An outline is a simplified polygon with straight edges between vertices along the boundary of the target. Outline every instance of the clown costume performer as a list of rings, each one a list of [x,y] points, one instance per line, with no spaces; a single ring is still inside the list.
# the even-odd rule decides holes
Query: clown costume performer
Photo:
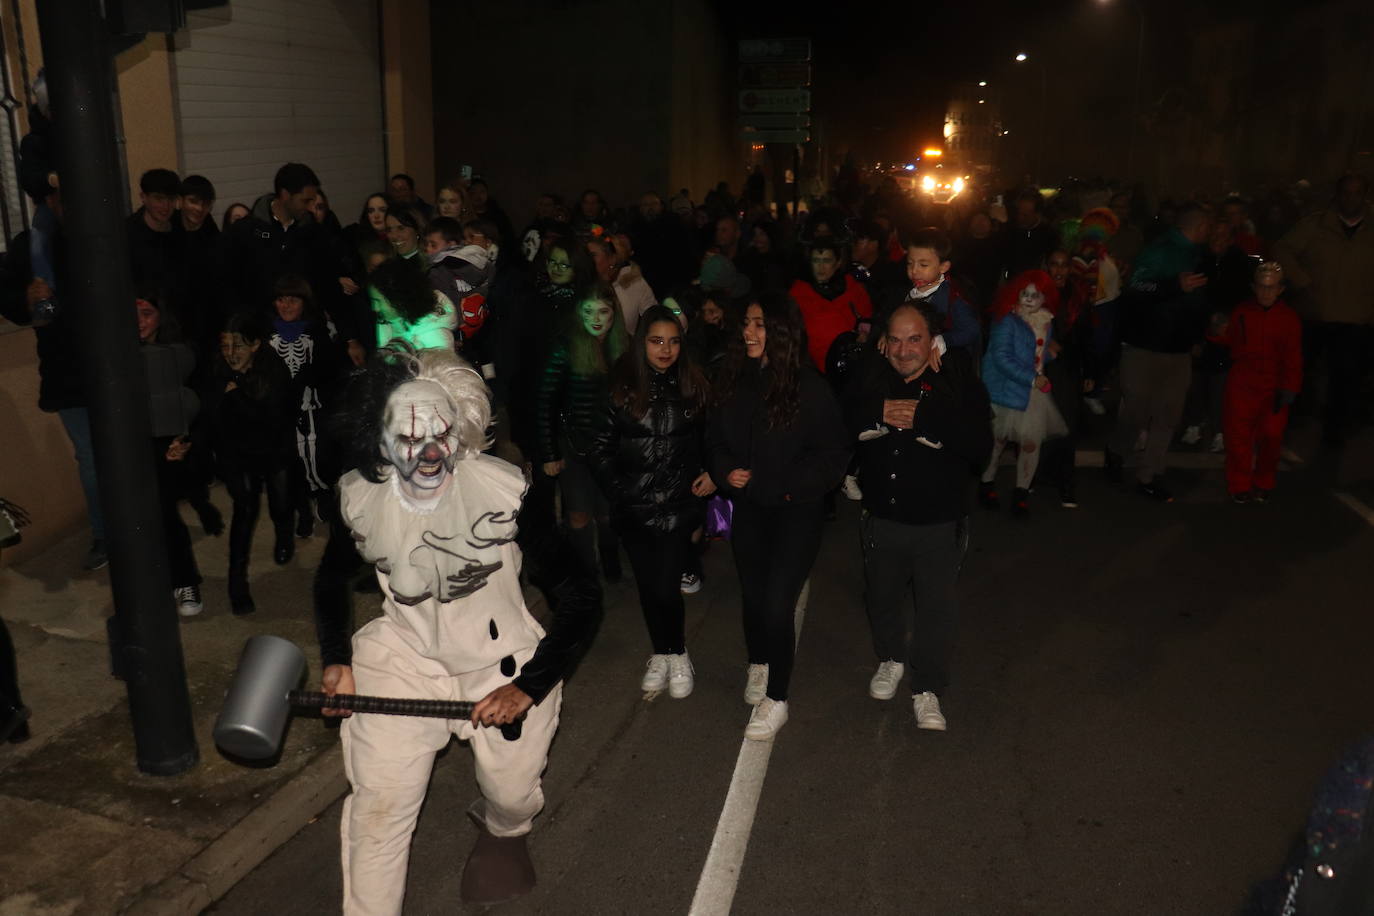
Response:
[[[983,379],[992,402],[994,443],[991,458],[981,478],[980,498],[985,508],[997,508],[999,500],[994,482],[1001,453],[1009,442],[1018,448],[1013,514],[1028,515],[1029,490],[1040,459],[1040,446],[1045,440],[1068,433],[1066,425],[1051,396],[1051,383],[1044,373],[1045,364],[1052,358],[1053,311],[1058,297],[1051,277],[1042,270],[1024,271],[1000,289],[994,307],[994,323],[983,365]]]
[[[1234,502],[1265,502],[1276,483],[1277,470],[1290,408],[1302,385],[1302,324],[1296,312],[1283,301],[1284,279],[1281,264],[1272,261],[1259,264],[1253,278],[1254,297],[1238,306],[1212,340],[1229,348],[1232,362],[1224,393],[1223,420],[1228,492]]]
[[[369,368],[351,379],[342,416],[353,425],[351,468],[339,482],[341,514],[365,559],[375,563],[385,611],[345,641],[346,609],[319,608],[324,691],[477,702],[470,721],[359,714],[346,719],[341,730],[346,774],[353,788],[342,815],[343,911],[347,914],[400,914],[402,908],[411,839],[436,754],[454,737],[471,743],[480,797],[468,811],[481,832],[463,873],[461,893],[466,902],[489,904],[517,897],[534,886],[534,870],[523,839],[544,802],[540,779],[559,717],[561,681],[589,637],[600,609],[600,592],[550,530],[516,533],[525,481],[516,467],[480,452],[488,444],[489,402],[485,385],[475,370],[451,352],[394,347],[381,350]],[[522,558],[530,581],[543,589],[553,614],[547,633],[526,609],[520,583]]]

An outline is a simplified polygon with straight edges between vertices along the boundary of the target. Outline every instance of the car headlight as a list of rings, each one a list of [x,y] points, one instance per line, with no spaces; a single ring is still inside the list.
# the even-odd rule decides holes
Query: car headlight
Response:
[[[928,193],[933,192],[936,187],[936,182],[933,176],[928,175],[923,177],[921,183],[922,189]]]

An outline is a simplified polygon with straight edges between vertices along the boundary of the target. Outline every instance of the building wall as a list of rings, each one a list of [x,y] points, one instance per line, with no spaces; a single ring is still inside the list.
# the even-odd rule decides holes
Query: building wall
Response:
[[[441,175],[455,174],[464,163],[488,179],[494,194],[518,226],[530,216],[536,196],[546,190],[561,194],[572,203],[584,187],[595,187],[614,204],[630,203],[648,189],[667,193],[686,183],[699,199],[720,178],[738,178],[724,139],[735,122],[724,73],[724,50],[707,3],[697,0],[646,3],[635,0],[571,0],[557,4],[532,0],[512,0],[503,3],[462,6],[446,3],[432,4],[436,162]],[[454,36],[481,36],[468,42]]]
[[[448,178],[436,176],[431,65],[429,0],[382,0],[381,10],[384,53],[384,71],[387,161],[389,174],[404,173],[415,179],[417,194],[423,199],[433,202],[437,183]]]
[[[0,430],[4,430],[4,447],[0,449],[0,497],[14,501],[29,511],[33,525],[23,530],[23,543],[0,553],[0,566],[10,566],[35,554],[86,523],[85,503],[78,476],[72,447],[57,415],[38,411],[38,379],[34,332],[9,326],[0,328]]]
[[[129,199],[133,208],[139,206],[139,177],[151,168],[179,169],[181,158],[178,146],[178,128],[173,95],[172,64],[167,35],[154,34],[115,58],[124,151],[129,182]]]

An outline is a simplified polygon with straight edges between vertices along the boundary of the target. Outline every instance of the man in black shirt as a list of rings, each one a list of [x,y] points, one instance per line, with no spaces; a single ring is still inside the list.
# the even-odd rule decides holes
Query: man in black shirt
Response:
[[[845,393],[845,420],[858,442],[858,477],[863,494],[862,533],[867,584],[865,599],[880,667],[870,681],[870,695],[882,701],[893,697],[909,662],[915,715],[918,728],[944,730],[947,725],[938,699],[949,683],[949,662],[957,613],[954,586],[967,544],[967,518],[974,472],[988,460],[992,445],[989,398],[966,353],[951,348],[936,371],[931,364],[934,329],[940,326],[939,314],[926,302],[907,302],[892,310],[880,339],[881,354]],[[915,600],[915,639],[906,639],[906,604],[909,595]]]

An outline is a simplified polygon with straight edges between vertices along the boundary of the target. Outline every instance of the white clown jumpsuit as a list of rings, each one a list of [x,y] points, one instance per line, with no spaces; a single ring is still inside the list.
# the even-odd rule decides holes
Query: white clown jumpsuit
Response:
[[[487,455],[457,460],[449,486],[434,507],[419,509],[403,497],[394,477],[375,485],[352,471],[340,481],[341,510],[364,558],[376,563],[385,613],[354,634],[352,669],[358,694],[411,698],[476,701],[513,680],[545,633],[525,607],[519,582],[520,552],[513,539],[525,481],[516,467]],[[365,714],[345,718],[341,730],[346,773],[353,789],[344,806],[341,829],[345,914],[399,914],[402,907],[411,839],[436,754],[454,736],[471,742],[482,800],[473,808],[494,836],[524,835],[543,806],[541,775],[558,721],[561,683],[527,713],[519,740],[509,741],[497,727],[474,727],[469,721]]]

